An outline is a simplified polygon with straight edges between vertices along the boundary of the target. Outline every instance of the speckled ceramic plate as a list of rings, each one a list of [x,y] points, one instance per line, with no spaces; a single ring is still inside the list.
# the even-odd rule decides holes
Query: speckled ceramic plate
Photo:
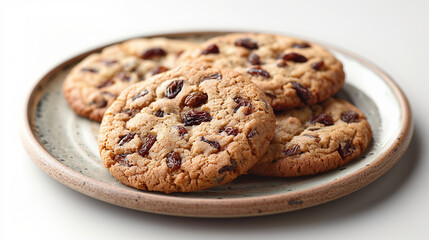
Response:
[[[164,214],[187,216],[216,217],[231,217],[261,215],[291,211],[312,206],[336,199],[364,187],[379,177],[392,167],[404,153],[410,141],[413,127],[411,114],[407,99],[395,83],[382,71],[370,63],[344,51],[332,47],[328,47],[344,64],[346,75],[346,83],[339,95],[355,104],[367,117],[373,129],[373,139],[363,156],[340,168],[329,172],[309,177],[289,178],[270,178],[245,175],[228,184],[197,192],[169,194],[146,192],[130,188],[119,183],[102,164],[97,149],[97,136],[99,124],[77,116],[68,106],[62,94],[62,86],[65,76],[74,65],[89,54],[100,50],[100,48],[81,54],[55,67],[39,81],[30,94],[27,101],[21,135],[26,149],[33,160],[48,174],[65,185],[91,197],[114,204],[133,209]],[[161,36],[173,38],[200,40],[223,33],[199,33],[166,34]]]

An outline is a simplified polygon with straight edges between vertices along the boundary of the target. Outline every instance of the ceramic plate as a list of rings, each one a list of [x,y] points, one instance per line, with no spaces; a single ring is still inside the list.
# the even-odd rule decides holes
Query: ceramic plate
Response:
[[[346,52],[332,47],[327,47],[343,62],[346,75],[346,84],[338,95],[352,102],[366,115],[373,130],[373,139],[367,150],[361,157],[338,169],[314,176],[293,178],[273,178],[245,175],[228,184],[197,192],[169,194],[142,191],[130,188],[119,183],[102,164],[98,153],[97,138],[99,124],[77,116],[68,106],[62,94],[62,85],[65,77],[72,67],[86,56],[101,49],[95,49],[68,60],[54,68],[39,81],[32,91],[27,101],[21,134],[24,145],[30,156],[46,173],[67,186],[94,198],[124,207],[150,212],[173,215],[211,217],[230,217],[263,215],[291,211],[317,205],[343,196],[364,187],[382,175],[396,163],[406,150],[411,138],[413,126],[408,102],[401,90],[386,74],[372,64]],[[199,41],[222,33],[200,33],[190,33],[166,34],[161,36]]]

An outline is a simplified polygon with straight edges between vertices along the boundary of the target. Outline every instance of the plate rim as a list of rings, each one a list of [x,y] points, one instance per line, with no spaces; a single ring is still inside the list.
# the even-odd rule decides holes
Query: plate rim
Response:
[[[41,87],[48,82],[51,77],[59,71],[92,53],[96,52],[109,45],[128,40],[133,38],[127,38],[122,40],[91,49],[67,59],[51,69],[38,80],[30,90],[24,102],[24,111],[20,126],[20,137],[25,149],[33,161],[46,173],[59,182],[81,193],[105,202],[124,207],[147,212],[170,215],[197,217],[237,217],[266,215],[291,211],[318,205],[344,196],[360,189],[374,181],[388,171],[401,157],[405,152],[411,140],[414,127],[410,105],[404,93],[391,77],[377,66],[369,61],[353,53],[328,44],[320,44],[330,49],[336,51],[357,61],[377,74],[388,86],[392,91],[400,106],[401,118],[400,130],[394,142],[369,165],[340,178],[323,184],[306,189],[266,196],[228,199],[215,199],[189,198],[167,195],[160,195],[147,192],[123,188],[105,183],[84,175],[63,164],[48,152],[39,142],[32,129],[33,124],[31,114],[37,105],[36,101],[32,102],[40,92]],[[228,31],[188,31],[184,32],[172,32],[161,34],[149,34],[139,37],[183,37],[195,35],[210,35],[231,33]],[[360,177],[361,181],[354,181]]]

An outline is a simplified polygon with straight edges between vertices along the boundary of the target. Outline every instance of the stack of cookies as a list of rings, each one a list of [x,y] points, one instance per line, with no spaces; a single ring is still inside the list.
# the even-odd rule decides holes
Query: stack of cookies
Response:
[[[229,182],[243,174],[283,177],[311,175],[331,170],[343,165],[361,154],[371,140],[371,129],[364,115],[349,102],[331,97],[343,87],[345,76],[342,65],[330,52],[317,44],[286,36],[263,34],[238,33],[216,37],[200,44],[163,38],[135,39],[105,48],[102,52],[88,56],[71,71],[64,83],[64,94],[71,108],[78,114],[101,123],[98,143],[101,158],[104,164],[120,182],[138,189],[170,193],[197,191]]]

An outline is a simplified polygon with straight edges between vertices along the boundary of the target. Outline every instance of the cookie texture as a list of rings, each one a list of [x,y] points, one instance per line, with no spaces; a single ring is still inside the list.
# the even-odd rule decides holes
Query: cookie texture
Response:
[[[175,67],[177,58],[185,49],[195,46],[193,43],[163,38],[142,39],[131,40],[105,48],[101,53],[96,53],[89,56],[73,68],[66,78],[63,87],[63,93],[70,106],[76,113],[80,115],[96,121],[101,121],[104,113],[117,96],[127,87],[135,83],[146,79],[151,76],[168,70]]]
[[[365,117],[356,107],[344,100],[331,98],[322,103],[288,111],[281,112],[276,115],[277,121],[276,131],[268,151],[258,164],[253,167],[249,172],[257,175],[281,177],[291,177],[307,175],[311,175],[334,169],[345,164],[360,155],[370,142],[372,135],[370,127]]]
[[[229,68],[251,77],[252,81],[262,89],[271,99],[274,110],[285,110],[306,105],[310,105],[327,99],[340,90],[343,85],[345,76],[342,65],[329,51],[317,44],[290,37],[270,34],[242,33],[235,33],[210,39],[196,48],[185,51],[178,61],[186,63],[198,63],[210,65],[219,68]]]
[[[230,70],[185,65],[155,76],[148,80],[134,85],[123,91],[106,112],[100,127],[99,142],[100,155],[104,164],[119,181],[129,186],[144,190],[167,192],[185,192],[201,190],[225,183],[248,171],[266,152],[274,133],[275,125],[275,116],[264,93],[241,74]]]

